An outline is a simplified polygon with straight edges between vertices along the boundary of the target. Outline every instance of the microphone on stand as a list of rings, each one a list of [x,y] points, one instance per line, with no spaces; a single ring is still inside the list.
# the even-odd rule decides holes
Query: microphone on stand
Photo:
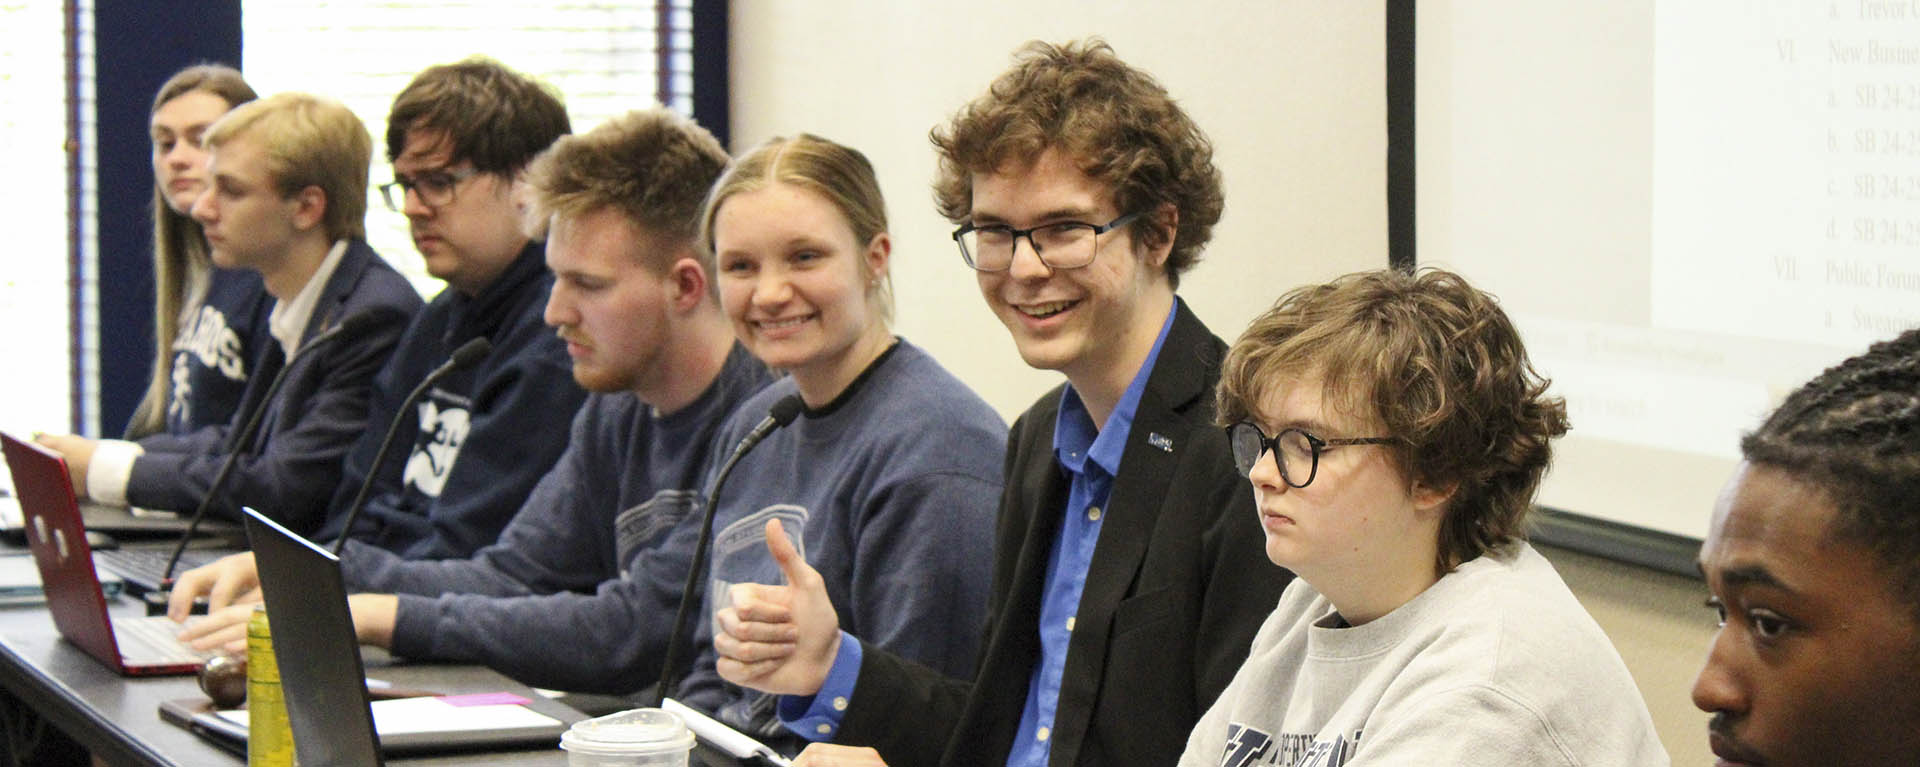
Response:
[[[164,614],[173,581],[173,572],[200,524],[225,486],[240,457],[248,451],[262,421],[295,363],[310,351],[345,336],[360,336],[382,320],[372,313],[362,313],[349,316],[298,347],[277,372],[263,395],[253,405],[239,429],[229,435],[226,457],[210,484],[201,502],[190,517],[186,527],[167,561],[158,590],[143,594],[149,614]]]
[[[806,406],[797,393],[778,400],[772,405],[769,413],[743,438],[723,465],[707,495],[700,532],[693,562],[688,573],[670,635],[654,705],[659,707],[678,681],[676,672],[680,656],[684,651],[686,628],[691,616],[700,579],[704,577],[720,490],[736,464],[754,447],[774,431],[792,422]]]
[[[454,372],[475,364],[491,351],[491,342],[483,337],[476,337],[456,349],[445,362],[429,373],[407,396],[396,410],[377,451],[369,470],[344,516],[344,523],[331,552],[337,557],[343,548],[364,505],[401,425],[405,422],[411,409],[437,381]]]

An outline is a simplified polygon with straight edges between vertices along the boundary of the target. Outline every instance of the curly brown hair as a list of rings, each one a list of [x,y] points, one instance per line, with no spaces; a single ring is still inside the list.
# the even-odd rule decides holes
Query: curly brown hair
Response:
[[[1121,213],[1146,212],[1160,226],[1133,224],[1134,235],[1148,248],[1166,244],[1167,223],[1158,212],[1169,205],[1178,216],[1165,271],[1172,284],[1196,263],[1224,209],[1224,196],[1210,141],[1151,75],[1125,64],[1105,41],[1095,38],[1058,45],[1033,40],[1017,52],[1015,66],[995,80],[987,93],[960,110],[945,127],[936,127],[929,135],[940,156],[934,191],[938,210],[955,224],[971,218],[973,174],[1029,165],[1053,147],[1064,150],[1084,173],[1111,189],[1115,206]]]
[[[1250,325],[1227,354],[1217,392],[1217,417],[1223,426],[1247,418],[1275,385],[1317,374],[1333,407],[1353,416],[1372,418],[1396,442],[1387,447],[1397,467],[1412,481],[1437,489],[1454,488],[1441,528],[1437,569],[1440,574],[1524,535],[1533,495],[1551,459],[1551,440],[1566,433],[1568,422],[1562,398],[1545,396],[1549,383],[1532,368],[1519,335],[1495,298],[1448,271],[1426,268],[1416,273],[1387,270],[1350,274],[1325,284],[1293,289]]]
[[[1822,492],[1834,505],[1837,516],[1832,530],[1838,538],[1865,546],[1893,578],[1895,591],[1914,607],[1914,618],[1920,622],[1920,328],[1874,345],[1864,353],[1828,369],[1788,396],[1756,431],[1742,438],[1742,455],[1752,463],[1774,467]]]

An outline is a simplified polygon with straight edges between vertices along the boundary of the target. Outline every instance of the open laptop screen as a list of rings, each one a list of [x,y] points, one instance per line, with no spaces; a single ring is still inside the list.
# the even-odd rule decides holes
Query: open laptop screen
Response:
[[[334,556],[251,509],[245,509],[247,532],[255,558],[298,758],[305,765],[382,765],[366,688],[364,672],[338,561]]]

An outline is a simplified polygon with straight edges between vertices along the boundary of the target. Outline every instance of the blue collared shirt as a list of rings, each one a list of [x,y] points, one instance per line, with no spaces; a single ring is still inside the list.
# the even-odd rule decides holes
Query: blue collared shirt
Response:
[[[1140,399],[1179,308],[1176,298],[1148,356],[1101,429],[1096,431],[1081,398],[1071,385],[1066,388],[1055,424],[1054,447],[1057,461],[1072,475],[1064,522],[1051,550],[1041,612],[1042,658],[1032,677],[1018,732],[1007,762],[1010,767],[1044,767],[1049,755],[1051,734],[1072,626],[1100,530],[1105,505],[1120,464]],[[788,729],[812,741],[831,741],[841,725],[848,702],[854,695],[863,655],[858,639],[843,631],[839,652],[821,688],[814,696],[780,696],[776,713]]]
[[[1051,550],[1038,627],[1042,657],[1031,678],[1027,698],[1007,764],[1011,767],[1045,767],[1048,760],[1065,662],[1077,612],[1105,514],[1105,508],[1128,441],[1138,405],[1177,311],[1177,304],[1169,312],[1151,350],[1102,428],[1096,430],[1078,393],[1070,384],[1064,393],[1055,426],[1054,445],[1057,460],[1070,476],[1070,489],[1063,522]]]

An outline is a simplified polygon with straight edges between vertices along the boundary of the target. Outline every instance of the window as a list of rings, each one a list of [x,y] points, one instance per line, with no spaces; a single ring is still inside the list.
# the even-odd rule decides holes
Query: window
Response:
[[[8,147],[6,167],[12,180],[0,199],[12,221],[24,223],[10,228],[12,255],[0,271],[0,327],[9,329],[1,345],[14,375],[0,400],[0,427],[18,434],[66,429],[71,422],[70,356],[75,343],[72,332],[69,275],[71,253],[67,148],[67,38],[63,3],[5,0],[0,2],[0,27],[8,30],[6,44],[0,47],[0,102],[9,106],[0,112],[0,146]]]
[[[533,7],[517,0],[462,0],[458,2],[426,2],[419,0],[330,0],[297,6],[265,0],[243,2],[243,72],[262,95],[293,89],[340,99],[366,123],[376,142],[370,187],[391,179],[384,146],[385,118],[394,96],[423,68],[481,53],[556,87],[564,97],[576,133],[586,131],[612,116],[652,105],[661,89],[660,62],[667,61],[667,105],[685,114],[692,111],[691,0],[671,0],[664,12],[653,3],[576,1]],[[371,187],[367,227],[369,243],[428,296],[438,291],[441,283],[427,275],[408,235],[405,217],[386,209]],[[664,34],[657,22],[663,15],[668,20]],[[667,56],[655,53],[665,41]]]

